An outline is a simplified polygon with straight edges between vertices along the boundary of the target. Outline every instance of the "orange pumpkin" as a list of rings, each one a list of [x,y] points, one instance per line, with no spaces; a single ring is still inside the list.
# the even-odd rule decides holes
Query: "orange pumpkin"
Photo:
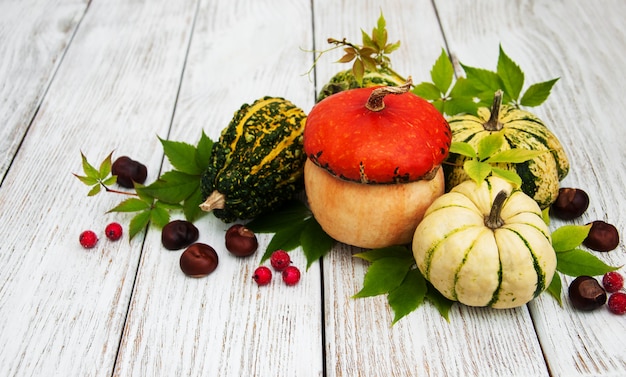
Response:
[[[444,192],[443,172],[440,166],[447,156],[451,140],[451,131],[445,119],[430,103],[410,92],[410,80],[406,85],[398,87],[363,88],[344,91],[328,97],[314,106],[308,115],[304,133],[304,150],[307,155],[305,166],[305,188],[310,207],[317,221],[330,236],[341,242],[365,248],[375,248],[408,243],[429,204]]]

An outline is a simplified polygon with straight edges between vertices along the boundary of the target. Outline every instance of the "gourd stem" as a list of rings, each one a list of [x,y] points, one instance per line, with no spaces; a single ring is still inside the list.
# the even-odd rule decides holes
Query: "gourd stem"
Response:
[[[384,109],[385,105],[383,100],[386,95],[391,94],[402,94],[407,93],[412,85],[412,78],[409,76],[405,84],[401,86],[387,86],[378,88],[373,90],[369,97],[365,107],[372,111],[380,111]]]
[[[503,124],[499,120],[499,116],[503,93],[501,89],[495,92],[493,103],[491,108],[491,112],[489,120],[483,124],[484,129],[488,131],[498,131],[503,128]]]
[[[215,209],[223,209],[225,205],[225,195],[217,191],[213,191],[207,198],[204,202],[199,205],[200,209],[204,211],[209,212]]]
[[[484,224],[489,228],[493,230],[497,229],[504,225],[504,221],[501,217],[502,208],[508,196],[508,194],[504,191],[500,191],[494,199],[489,215],[485,217]]]

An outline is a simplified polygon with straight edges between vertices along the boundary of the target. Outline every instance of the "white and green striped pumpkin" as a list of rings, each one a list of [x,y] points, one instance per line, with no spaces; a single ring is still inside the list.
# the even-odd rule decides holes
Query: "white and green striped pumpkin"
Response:
[[[556,255],[551,243],[550,232],[542,217],[541,210],[533,199],[501,178],[490,176],[479,185],[474,181],[465,181],[434,201],[425,214],[414,235],[412,246],[417,266],[427,280],[447,298],[471,306],[506,308],[522,306],[537,296],[548,287],[556,270]]]
[[[519,148],[547,152],[525,162],[512,164],[499,163],[498,167],[516,172],[522,179],[521,189],[535,200],[541,208],[547,208],[556,200],[561,180],[566,176],[569,170],[569,163],[563,147],[557,138],[545,125],[540,119],[530,112],[508,105],[501,105],[501,91],[495,95],[492,110],[485,108],[479,108],[477,115],[459,115],[451,117],[448,121],[451,129],[453,142],[467,142],[476,149],[483,138],[497,132],[502,133],[505,141],[500,150]],[[451,152],[444,167],[446,182],[446,191],[470,178],[463,169],[463,163],[468,158]]]

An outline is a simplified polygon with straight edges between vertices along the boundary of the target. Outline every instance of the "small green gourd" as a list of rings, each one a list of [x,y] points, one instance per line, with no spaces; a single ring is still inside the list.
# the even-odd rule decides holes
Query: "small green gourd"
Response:
[[[346,90],[364,87],[385,86],[400,86],[405,84],[406,80],[386,68],[378,68],[376,71],[366,70],[363,76],[362,83],[359,84],[351,69],[338,72],[321,89],[316,102],[318,102],[329,96]]]
[[[501,133],[504,137],[505,142],[501,150],[512,149],[516,148],[546,152],[530,160],[520,163],[513,164],[499,163],[498,167],[516,172],[522,179],[521,189],[536,201],[542,209],[550,206],[557,198],[561,180],[566,176],[569,170],[569,162],[563,147],[557,138],[545,125],[540,119],[530,112],[508,105],[501,105],[502,92],[498,91],[495,96],[492,109],[480,108],[477,115],[465,114],[454,116],[448,119],[452,134],[452,142],[466,142],[476,148],[482,139],[494,133]],[[467,157],[450,152],[447,163],[444,167],[447,191],[469,178],[463,167]]]
[[[238,219],[251,219],[262,213],[276,208],[304,189],[303,169],[306,156],[303,151],[303,134],[306,117],[304,111],[285,99],[277,97],[263,97],[250,105],[245,104],[237,111],[229,124],[222,132],[218,142],[213,145],[211,159],[202,177],[201,185],[204,202],[199,206],[206,211],[213,211],[214,215],[225,222],[232,222]]]

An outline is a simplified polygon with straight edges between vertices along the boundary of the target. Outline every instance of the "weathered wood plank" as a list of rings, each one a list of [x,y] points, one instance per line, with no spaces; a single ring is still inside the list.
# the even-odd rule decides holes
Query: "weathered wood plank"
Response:
[[[113,244],[104,237],[104,227],[110,220],[125,221],[118,216],[103,214],[121,200],[120,196],[103,194],[95,198],[86,197],[88,189],[70,175],[81,170],[79,151],[83,150],[91,161],[98,162],[114,149],[117,155],[128,154],[147,164],[150,170],[149,179],[156,178],[162,155],[155,133],[165,133],[169,128],[196,6],[196,1],[102,1],[92,2],[42,103],[41,108],[0,190],[0,213],[2,248],[0,255],[0,374],[9,376],[111,376],[132,290],[142,244],[142,235],[129,243],[127,237]],[[78,235],[84,228],[92,228],[102,237],[96,249],[86,250],[78,244]],[[58,39],[53,30],[50,39]]]
[[[220,264],[216,271],[206,278],[196,279],[185,277],[178,266],[180,252],[165,251],[160,243],[160,232],[151,229],[147,237],[115,374],[119,376],[189,375],[206,376],[321,376],[323,368],[321,289],[319,265],[315,264],[305,273],[305,261],[301,252],[293,252],[294,264],[303,271],[301,283],[293,287],[285,286],[276,272],[270,286],[258,287],[251,279],[270,238],[266,235],[259,235],[259,252],[250,258],[237,258],[228,253],[224,245],[224,235],[228,225],[209,215],[197,222],[200,232],[200,241],[213,246],[219,254]],[[201,1],[170,138],[195,144],[203,130],[215,141],[240,106],[267,95],[283,97],[306,110],[312,106],[314,93],[313,82],[303,75],[312,63],[312,56],[300,49],[311,49],[311,10],[309,1],[256,1],[232,2]]]
[[[502,311],[455,306],[448,322],[441,318],[433,306],[428,303],[391,327],[393,316],[384,297],[361,299],[350,298],[361,288],[367,264],[350,256],[356,249],[340,245],[324,261],[324,274],[327,338],[327,370],[329,376],[355,376],[392,375],[402,376],[425,375],[533,376],[548,375],[528,310],[524,308]],[[360,28],[368,31],[375,25],[381,9],[386,19],[390,41],[401,40],[402,47],[391,55],[395,71],[407,75],[411,74],[415,82],[430,80],[429,71],[445,45],[431,1],[409,1],[393,4],[369,1],[365,7],[349,8],[347,3],[331,2],[315,2],[316,22],[315,26],[317,49],[323,49],[327,37],[344,38],[360,42]],[[335,58],[328,57],[321,59],[317,66],[318,88],[338,70],[347,68],[330,62],[340,58],[340,50]]]
[[[619,63],[625,60],[626,41],[618,36],[623,34],[623,16],[626,12],[626,3],[617,0],[594,3],[583,1],[555,2],[551,1],[477,2],[468,0],[455,2],[435,1],[451,51],[467,65],[496,69],[499,43],[525,72],[528,84],[560,77],[548,101],[534,110],[562,141],[570,158],[571,169],[562,186],[583,188],[591,197],[590,209],[580,218],[567,223],[583,224],[598,219],[613,223],[622,232],[626,227],[623,214],[626,210],[626,155],[622,143],[626,138],[626,129],[622,120],[626,74]],[[577,312],[571,306],[565,294],[564,306],[560,307],[552,298],[543,295],[529,306],[552,375],[567,376],[626,375],[626,356],[618,334],[626,333],[626,323],[605,310],[588,313]],[[615,252],[595,254],[606,262],[615,265],[625,265],[623,241]],[[555,229],[567,222],[554,220],[550,228]],[[572,278],[565,276],[562,280],[565,291]]]
[[[14,155],[30,124],[68,44],[87,7],[87,1],[48,0],[44,1],[31,0],[23,1],[4,1],[0,3],[0,46],[2,46],[2,58],[0,62],[0,141],[0,183],[4,176]]]

